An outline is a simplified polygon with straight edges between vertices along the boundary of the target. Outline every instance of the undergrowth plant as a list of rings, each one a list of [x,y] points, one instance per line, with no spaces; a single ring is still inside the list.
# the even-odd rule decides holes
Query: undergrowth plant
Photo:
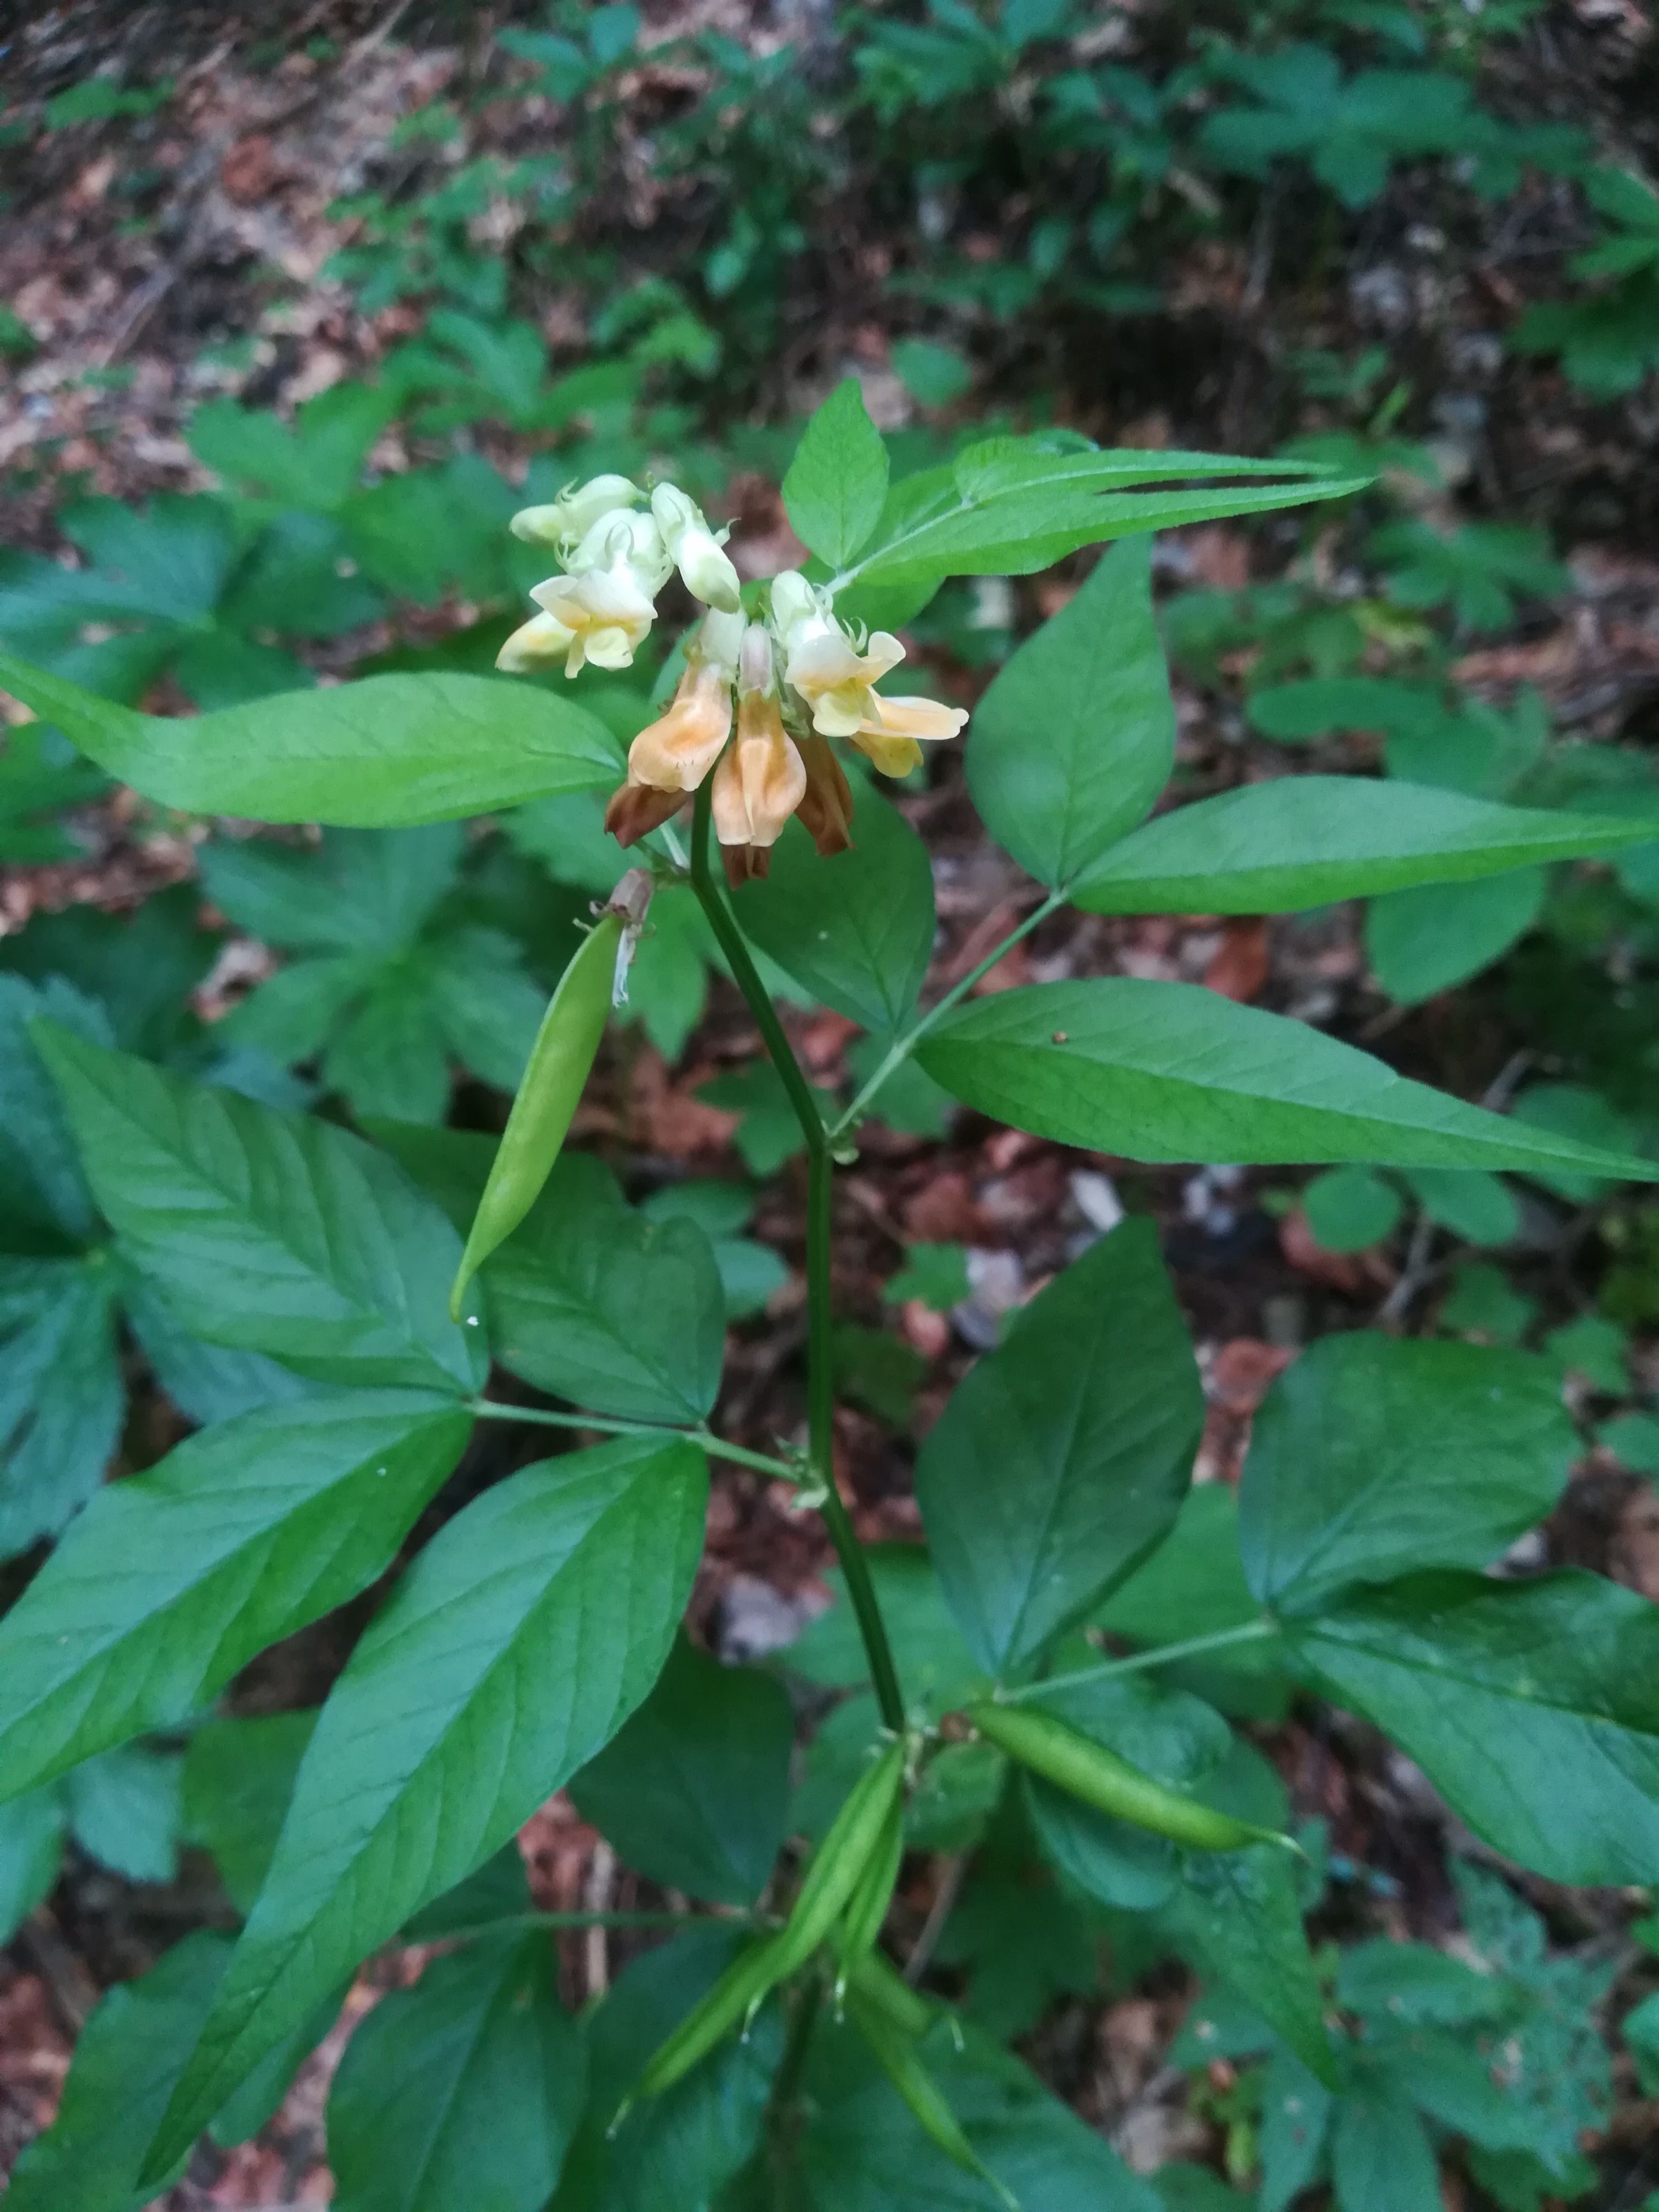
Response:
[[[915,1483],[928,1547],[865,1548],[836,1479],[836,1170],[915,1072],[978,1115],[1126,1160],[1380,1167],[1476,1212],[1494,1176],[1659,1180],[1650,1158],[1437,1092],[1305,1024],[1176,982],[1079,975],[974,996],[976,981],[1052,915],[1261,915],[1492,881],[1651,842],[1656,814],[1531,806],[1407,774],[1286,776],[1153,814],[1173,767],[1175,715],[1149,588],[1152,531],[1348,495],[1361,487],[1311,465],[1092,447],[1074,434],[994,438],[900,479],[850,382],[811,418],[784,484],[809,567],[747,586],[686,492],[609,472],[514,515],[544,573],[494,676],[408,667],[172,719],[140,713],[5,651],[0,680],[106,772],[163,808],[326,830],[313,852],[220,845],[213,896],[304,955],[234,1018],[256,1036],[300,1021],[359,1129],[116,1048],[100,1010],[67,985],[7,986],[26,1133],[0,1164],[32,1226],[3,1282],[54,1269],[71,1319],[33,1344],[37,1370],[129,1297],[196,1389],[201,1427],[148,1470],[95,1491],[0,1626],[0,1784],[40,1893],[92,1763],[171,1738],[185,1832],[216,1856],[241,1930],[193,1934],[93,2016],[54,2124],[16,2166],[10,2212],[130,2212],[181,2172],[199,2134],[234,2143],[264,2124],[366,1958],[394,1941],[450,1947],[356,2032],[329,2105],[338,2203],[354,2208],[988,2205],[1148,2208],[1148,2187],[987,2032],[1018,2029],[1108,1926],[1126,1955],[1173,1948],[1251,2015],[1236,2055],[1268,2054],[1255,2121],[1267,2203],[1329,2174],[1346,2206],[1377,2143],[1431,2193],[1439,2137],[1471,2142],[1519,2203],[1581,2185],[1575,2130],[1530,2093],[1537,1964],[1523,1945],[1488,1979],[1441,1956],[1321,1963],[1304,1936],[1321,1850],[1241,1726],[1308,1691],[1382,1729],[1485,1845],[1559,1883],[1659,1882],[1659,1607],[1590,1571],[1484,1572],[1555,1505],[1576,1448],[1556,1365],[1516,1350],[1356,1333],[1319,1343],[1282,1376],[1259,1414],[1240,1492],[1191,1484],[1204,1402],[1194,1352],[1149,1219],[1124,1219],[1047,1283],[962,1381],[920,1449]],[[805,1422],[761,1452],[714,1424],[744,1212],[696,1195],[639,1208],[568,1133],[631,964],[677,909],[695,909],[750,1011],[807,1163]],[[1103,542],[1111,550],[992,682],[967,738],[968,786],[988,830],[1031,878],[1023,917],[968,975],[922,1006],[936,917],[927,848],[875,784],[957,734],[961,711],[884,690],[909,623],[950,578],[1029,574]],[[702,1553],[711,1460],[787,1486],[834,1547],[841,1600],[788,1654],[793,1673],[835,1694],[791,1802],[794,1714],[772,1668],[717,1665],[681,1631]],[[441,916],[461,817],[589,797],[631,856],[527,1036],[523,974],[485,930]],[[626,1863],[665,1893],[659,1911],[535,1912],[513,1838],[563,1787]],[[216,1699],[257,1654],[382,1582],[419,1524],[428,1540],[393,1580],[319,1711],[214,1718]],[[673,571],[705,611],[663,665],[653,719],[630,736],[563,693],[564,674],[634,665]],[[878,1041],[844,1109],[807,1079],[766,975],[781,976]],[[619,1924],[664,1933],[580,2022],[556,2001],[549,1929]],[[967,1887],[945,1949],[898,1949],[894,1901],[910,1848],[967,1853]],[[526,1060],[501,1140],[433,1126],[446,1052],[482,1069]],[[354,1085],[352,1037],[417,1006],[404,1095]],[[477,1433],[549,1444],[514,1472],[480,1453],[434,1534],[428,1513]],[[941,1963],[1003,1995],[961,2012],[938,1990]]]

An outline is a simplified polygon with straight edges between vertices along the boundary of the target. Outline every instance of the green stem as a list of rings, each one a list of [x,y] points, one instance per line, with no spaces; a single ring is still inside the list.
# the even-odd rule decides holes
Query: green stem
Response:
[[[691,843],[691,884],[797,1115],[808,1152],[809,1174],[807,1233],[809,1456],[818,1493],[819,1510],[838,1559],[865,1646],[873,1686],[885,1727],[902,1735],[906,1726],[905,1707],[869,1566],[836,1485],[833,1463],[834,1389],[830,1269],[834,1164],[831,1142],[815,1099],[726,902],[709,871],[710,779],[706,778],[696,793]]]
[[[1281,1632],[1277,1622],[1263,1617],[1239,1626],[1139,1652],[1127,1657],[998,1692],[1000,1703],[1016,1703],[1055,1690],[1083,1686],[1170,1663],[1189,1656],[1276,1636]]]
[[[1067,901],[1067,890],[1059,889],[1051,892],[989,953],[964,975],[916,1023],[904,1036],[896,1040],[875,1071],[829,1131],[829,1141],[833,1146],[861,1115],[893,1072],[908,1059],[936,1022],[954,1007],[1010,950]]]
[[[519,1421],[566,1430],[582,1430],[607,1435],[637,1436],[695,1443],[712,1456],[794,1483],[800,1481],[800,1468],[787,1462],[726,1442],[704,1428],[679,1428],[673,1425],[605,1418],[584,1413],[566,1413],[518,1406],[478,1398],[468,1401],[470,1410],[482,1417]]]

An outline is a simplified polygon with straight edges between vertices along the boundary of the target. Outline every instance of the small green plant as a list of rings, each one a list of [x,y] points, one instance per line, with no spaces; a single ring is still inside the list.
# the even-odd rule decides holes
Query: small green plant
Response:
[[[836,1312],[836,1177],[906,1070],[958,1105],[1055,1141],[1127,1158],[1659,1181],[1635,1143],[1463,1103],[1297,1022],[1176,982],[1079,977],[971,996],[973,984],[1049,915],[1274,914],[1639,847],[1653,817],[1523,808],[1392,775],[1287,776],[1152,816],[1174,764],[1175,708],[1152,608],[1151,532],[1350,496],[1362,487],[1301,464],[1097,449],[1073,433],[990,438],[902,477],[849,380],[807,424],[783,486],[810,566],[747,587],[687,491],[606,471],[514,514],[536,611],[495,647],[501,676],[420,663],[173,718],[137,711],[16,652],[0,653],[5,686],[156,807],[324,830],[317,847],[219,840],[204,865],[218,906],[298,956],[230,1019],[281,1059],[313,1052],[360,1128],[123,1048],[68,985],[14,986],[5,1165],[46,1242],[7,1264],[22,1291],[57,1268],[98,1346],[106,1451],[119,1413],[110,1319],[118,1291],[160,1372],[217,1378],[200,1428],[147,1470],[96,1491],[0,1626],[0,1794],[25,1805],[125,1747],[187,1733],[183,1819],[219,1859],[241,1932],[193,1936],[94,2015],[52,2127],[11,2178],[15,2211],[119,2212],[171,2183],[204,2128],[232,2143],[261,2125],[363,1959],[394,1939],[457,1945],[355,2037],[330,2103],[336,2176],[412,2208],[434,2176],[502,2206],[792,2202],[1134,2203],[1139,2184],[987,2031],[1082,1979],[1104,1912],[1240,1996],[1330,2109],[1339,2191],[1353,2138],[1413,2064],[1417,2105],[1480,2142],[1430,2027],[1384,2033],[1352,1979],[1332,2038],[1282,1783],[1228,1717],[1279,1709],[1293,1682],[1382,1729],[1486,1843],[1556,1881],[1627,1886],[1659,1876],[1659,1607],[1580,1569],[1501,1580],[1482,1571],[1555,1505],[1576,1447],[1554,1362],[1503,1348],[1340,1334],[1304,1352],[1261,1407],[1239,1492],[1191,1486],[1204,1402],[1196,1357],[1150,1220],[1130,1217],[1077,1252],[959,1382],[919,1450],[915,1491],[928,1545],[867,1553],[835,1479],[837,1387],[902,1427],[921,1365]],[[730,1310],[758,1302],[741,1194],[630,1200],[571,1128],[659,901],[693,903],[769,1055],[744,1117],[806,1155],[805,1420],[761,1451],[714,1425]],[[963,711],[882,688],[905,654],[896,632],[951,578],[1026,574],[1106,544],[1080,591],[1005,662],[974,714],[967,781],[986,829],[1041,887],[1022,921],[924,1008],[936,915],[928,849],[874,786],[959,734]],[[715,1667],[680,1631],[702,1552],[711,1458],[788,1486],[836,1553],[841,1596],[789,1661],[843,1696],[817,1732],[799,1810],[790,1808],[793,1708],[766,1669]],[[458,906],[459,821],[581,799],[630,858],[538,1015],[512,953]],[[726,1909],[553,1915],[668,1932],[580,2023],[556,2002],[514,1832],[564,1784],[645,1877]],[[478,1428],[544,1432],[550,1455],[501,1476],[494,1456],[390,1588],[319,1713],[203,1721],[251,1657],[387,1577]],[[21,1304],[9,1489],[18,1546],[69,1511],[50,1424],[69,1377],[64,1323]],[[908,1848],[974,1851],[952,1992],[894,1960],[894,1899]],[[874,1042],[846,1105],[807,1080],[761,959]],[[447,1052],[501,1083],[528,1059],[501,1138],[435,1127]],[[672,574],[702,605],[643,720],[596,711],[648,656]],[[249,483],[300,495],[327,422],[281,437],[221,414]],[[978,1954],[1025,1887],[1048,1934],[1015,1972]],[[1559,2178],[1566,2137],[1486,2082],[1521,2152]],[[352,514],[362,423],[326,468],[313,520],[331,532]],[[948,1302],[958,1269],[935,1248],[899,1294]],[[21,1501],[50,1477],[52,1512],[29,1523]],[[490,1395],[493,1364],[540,1396]]]
[[[1610,398],[1634,389],[1659,362],[1659,198],[1647,183],[1627,171],[1600,167],[1582,179],[1586,198],[1611,226],[1598,243],[1574,258],[1571,270],[1593,287],[1583,298],[1534,305],[1525,311],[1510,341],[1519,351],[1559,355],[1569,380],[1596,398]]]

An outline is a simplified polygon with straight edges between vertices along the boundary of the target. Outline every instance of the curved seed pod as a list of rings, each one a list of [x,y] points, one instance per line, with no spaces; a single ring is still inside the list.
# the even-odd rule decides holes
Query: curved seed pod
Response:
[[[854,1963],[872,1953],[887,1914],[900,1870],[904,1846],[902,1806],[895,1799],[888,1812],[884,1829],[848,1902],[836,1936],[836,2002],[842,2002]]]
[[[911,2040],[896,2030],[888,2017],[854,1990],[849,1994],[847,2011],[874,2057],[927,2136],[958,2166],[987,2183],[1012,2212],[1019,2212],[1018,2201],[987,2166],[966,2136],[957,2117],[917,2053]]]
[[[740,1955],[656,2050],[611,2124],[614,2129],[637,2097],[659,2094],[673,2084],[758,2005],[772,1988],[806,1962],[831,1930],[879,1846],[887,1824],[896,1807],[904,1774],[904,1747],[894,1743],[861,1775],[814,1856],[787,1925]]]
[[[580,944],[561,979],[544,1018],[471,1226],[450,1297],[451,1317],[459,1320],[465,1291],[478,1267],[522,1220],[543,1188],[557,1158],[596,1054],[612,1000],[613,975],[627,917],[614,912],[605,915]]]
[[[1027,1707],[985,1702],[966,1708],[966,1716],[980,1734],[1026,1768],[1097,1810],[1198,1850],[1231,1850],[1261,1842],[1274,1843],[1293,1851],[1298,1848],[1289,1836],[1238,1820],[1164,1785],[1052,1715]]]

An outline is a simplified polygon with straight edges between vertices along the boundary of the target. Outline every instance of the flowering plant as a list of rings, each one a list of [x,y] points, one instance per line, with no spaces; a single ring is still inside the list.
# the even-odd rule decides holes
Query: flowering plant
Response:
[[[1626,1885],[1659,1879],[1659,1607],[1577,1569],[1499,1581],[1480,1571],[1553,1505],[1572,1443],[1554,1381],[1523,1354],[1355,1334],[1304,1354],[1263,1407],[1210,1600],[1186,1619],[1125,1596],[1184,1557],[1203,1394],[1152,1224],[1131,1218],[1081,1250],[966,1375],[921,1448],[915,1480],[928,1553],[897,1561],[860,1547],[835,1462],[835,1177],[887,1084],[912,1059],[966,1108],[1085,1152],[1138,1161],[1379,1163],[1419,1171],[1659,1178],[1652,1164],[1434,1092],[1309,1026],[1179,984],[1097,975],[972,995],[984,970],[1064,904],[1097,914],[1279,912],[1638,844],[1654,823],[1515,808],[1395,780],[1297,775],[1153,814],[1173,763],[1174,713],[1151,607],[1148,532],[1352,491],[1316,470],[1200,454],[1101,452],[1070,434],[994,439],[899,481],[850,383],[812,419],[784,487],[811,568],[744,587],[718,536],[678,488],[602,477],[514,520],[557,562],[501,667],[629,668],[674,568],[702,607],[671,696],[627,750],[575,695],[485,677],[386,675],[173,721],[118,708],[4,654],[0,678],[106,769],[161,805],[268,821],[403,827],[599,789],[630,867],[554,994],[501,1141],[378,1123],[361,1135],[126,1058],[65,1002],[32,1024],[46,1204],[100,1209],[113,1254],[193,1336],[243,1359],[244,1407],[94,1499],[0,1626],[0,1794],[39,1806],[72,1769],[144,1733],[192,1726],[254,1655],[380,1581],[482,1427],[586,1439],[507,1474],[480,1457],[470,1489],[381,1602],[319,1714],[240,1747],[243,1796],[201,1800],[243,1926],[179,1946],[131,1995],[143,2033],[94,2022],[85,2082],[13,2181],[9,2203],[125,2212],[177,2174],[203,2128],[229,2142],[257,2127],[368,1954],[396,1938],[458,1947],[358,2029],[335,2089],[330,2133],[345,2203],[500,2209],[1022,2203],[1031,2212],[1144,2200],[1111,2151],[954,2010],[896,1899],[912,1847],[1017,1823],[1067,1895],[1142,1913],[1255,2014],[1311,2115],[1295,2152],[1310,2179],[1367,2062],[1334,2029],[1304,1926],[1283,1792],[1231,1723],[1241,1667],[1338,1703],[1389,1732],[1480,1838],[1554,1881]],[[805,1420],[766,1451],[720,1432],[720,1279],[699,1227],[640,1215],[566,1136],[653,898],[690,890],[706,915],[798,1118],[806,1155]],[[878,688],[904,656],[897,634],[948,575],[1023,574],[1112,540],[1078,593],[1014,654],[974,714],[966,777],[986,827],[1033,879],[1026,911],[1001,945],[922,1009],[935,913],[926,848],[863,775],[904,776],[965,717]],[[846,1604],[796,1656],[846,1698],[813,1744],[814,1806],[789,1807],[793,1713],[768,1668],[715,1667],[679,1633],[701,1554],[710,1460],[789,1488],[834,1547]],[[536,1915],[512,1838],[564,1786],[641,1875],[719,1911]],[[828,1118],[762,978],[756,950],[886,1044],[858,1097]],[[672,1928],[585,2023],[560,2008],[548,1969],[547,1920]],[[537,1402],[486,1391],[492,1364],[537,1388]],[[122,2114],[89,2152],[84,2117],[99,2098]]]

